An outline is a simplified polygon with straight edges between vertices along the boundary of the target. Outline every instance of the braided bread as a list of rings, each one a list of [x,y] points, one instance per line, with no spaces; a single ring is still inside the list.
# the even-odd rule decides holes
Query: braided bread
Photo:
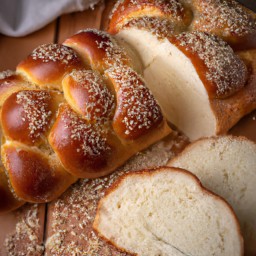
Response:
[[[2,72],[0,79],[0,92],[2,140],[1,153],[2,161],[0,183],[0,212],[5,212],[18,207],[26,201],[39,203],[51,201],[62,193],[79,178],[93,178],[105,175],[112,172],[134,154],[167,135],[171,130],[167,125],[159,106],[146,86],[143,79],[134,69],[139,70],[139,62],[130,54],[114,39],[106,33],[93,30],[82,31],[68,39],[62,45],[52,44],[43,45],[37,48],[23,61],[17,67],[16,72]]]
[[[159,103],[167,119],[187,135],[192,140],[205,136],[224,134],[244,116],[256,108],[256,15],[233,0],[173,0],[169,1],[161,0],[126,0],[117,1],[110,16],[108,31],[118,38],[127,42],[137,51],[142,60],[144,77],[149,87]]]

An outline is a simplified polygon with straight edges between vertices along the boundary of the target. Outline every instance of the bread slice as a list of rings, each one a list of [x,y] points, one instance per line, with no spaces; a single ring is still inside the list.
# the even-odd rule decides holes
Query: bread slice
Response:
[[[127,174],[123,176],[115,183],[110,188],[103,198],[99,203],[96,217],[94,223],[94,229],[104,238],[119,248],[134,254],[142,256],[179,256],[184,255],[188,256],[223,255],[234,256],[243,254],[243,243],[240,234],[238,222],[230,206],[221,198],[202,187],[198,179],[193,175],[185,170],[174,168],[163,167],[158,169]]]
[[[200,180],[205,187],[225,198],[228,201],[235,211],[240,222],[242,233],[244,238],[246,255],[256,256],[256,250],[256,178],[256,144],[253,142],[243,137],[225,136],[220,137],[201,139],[191,144],[178,156],[168,163],[169,166],[184,168],[194,173]]]

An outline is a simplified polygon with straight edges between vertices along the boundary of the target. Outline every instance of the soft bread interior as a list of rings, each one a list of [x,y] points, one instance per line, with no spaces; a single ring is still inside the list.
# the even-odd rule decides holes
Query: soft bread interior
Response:
[[[245,244],[246,255],[256,255],[256,195],[256,189],[255,185],[256,181],[256,144],[246,139],[228,136],[223,137],[204,139],[196,142],[187,147],[180,155],[169,162],[169,166],[184,168],[194,173],[201,181],[205,187],[225,198],[231,205],[235,211],[240,222]]]
[[[128,28],[122,30],[117,36],[131,45],[139,54],[144,66],[143,74],[148,86],[158,101],[168,121],[175,125],[181,130],[192,140],[202,137],[216,134],[216,120],[211,108],[206,90],[195,69],[192,63],[178,48],[173,45],[166,39],[159,39],[150,32],[134,28]]]
[[[220,198],[203,189],[196,178],[187,172],[175,169],[167,168],[162,168],[152,173],[147,172],[136,174],[132,174],[125,177],[115,186],[112,186],[112,191],[103,198],[100,202],[94,226],[99,233],[118,247],[141,256],[165,256],[169,255],[176,256],[187,255],[185,256],[225,255],[229,256],[241,255],[242,249],[242,244],[240,238],[238,224],[230,207]]]

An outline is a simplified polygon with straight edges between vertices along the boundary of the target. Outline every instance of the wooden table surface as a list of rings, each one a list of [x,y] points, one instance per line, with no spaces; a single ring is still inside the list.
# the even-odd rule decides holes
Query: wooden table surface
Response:
[[[15,70],[16,65],[30,53],[35,48],[40,44],[49,43],[60,43],[79,30],[87,28],[99,28],[104,27],[105,20],[102,18],[109,8],[110,5],[98,4],[94,10],[89,10],[82,12],[64,15],[42,29],[28,36],[19,38],[14,38],[0,35],[0,71],[8,69]],[[28,249],[23,247],[28,245],[24,241],[33,242],[32,246],[40,246],[46,238],[45,235],[45,230],[47,219],[47,205],[43,204],[39,205],[26,205],[20,209],[9,214],[0,216],[0,256],[10,255],[10,248],[15,246],[16,250],[27,251]],[[255,130],[256,126],[256,111],[244,118],[229,132],[236,135],[243,135],[255,141],[256,141],[256,134]],[[24,223],[31,217],[32,218],[36,216],[35,223]],[[31,231],[33,225],[36,226],[35,231]],[[42,255],[44,254],[34,254],[32,251],[30,255]],[[21,236],[23,240],[21,244],[19,240]],[[24,254],[18,253],[14,255],[22,255]],[[26,230],[23,230],[24,226]],[[17,242],[17,244],[11,244]]]

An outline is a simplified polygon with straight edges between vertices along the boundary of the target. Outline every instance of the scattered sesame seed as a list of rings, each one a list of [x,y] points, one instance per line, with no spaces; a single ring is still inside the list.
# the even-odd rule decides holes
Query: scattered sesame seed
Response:
[[[8,78],[13,75],[15,75],[15,72],[11,70],[6,70],[1,72],[0,73],[0,80],[2,80]]]
[[[38,218],[39,211],[39,207],[36,203],[32,205],[26,205],[19,210],[17,214],[19,218],[15,228],[15,232],[6,237],[4,246],[9,256],[39,256],[43,255],[44,249],[40,236],[40,226],[43,223],[39,223],[39,216]]]
[[[53,44],[43,44],[35,49],[32,53],[31,56],[33,60],[41,60],[46,63],[49,62],[60,62],[66,64],[67,64],[74,59],[78,58],[76,54],[72,49],[68,47],[63,45]]]
[[[151,8],[155,10],[159,10],[162,14],[169,16],[176,20],[182,20],[182,15],[184,11],[184,8],[180,1],[174,0],[168,0],[170,1],[162,0],[145,1],[141,0],[132,0],[128,1],[122,0],[118,0],[115,5],[109,17],[111,19],[113,16],[115,12],[119,13],[119,11],[125,11],[123,10],[126,9],[131,8],[132,12],[135,9],[137,13],[137,10],[144,10],[142,9],[148,10],[145,8]],[[121,10],[119,10],[119,9],[121,5]],[[124,8],[124,5],[126,5],[125,8]]]

